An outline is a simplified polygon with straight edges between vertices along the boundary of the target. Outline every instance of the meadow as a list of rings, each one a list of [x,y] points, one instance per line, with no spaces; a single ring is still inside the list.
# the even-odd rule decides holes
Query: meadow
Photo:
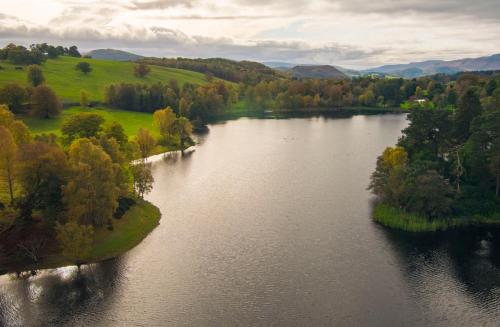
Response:
[[[80,91],[84,90],[88,92],[90,101],[102,102],[104,99],[105,87],[111,84],[123,82],[128,83],[138,83],[151,84],[159,82],[167,83],[171,80],[176,80],[180,85],[187,83],[202,85],[207,83],[205,75],[200,73],[185,70],[151,65],[151,73],[143,78],[134,76],[134,69],[135,63],[131,62],[125,62],[61,56],[55,59],[49,59],[41,65],[45,78],[46,84],[53,88],[62,101],[66,103],[79,102],[80,96]],[[22,84],[20,85],[28,86],[27,76],[27,68],[24,66],[16,66],[6,61],[0,61],[0,86],[7,83],[14,82]],[[75,69],[76,64],[82,61],[89,62],[93,70],[89,73],[85,74]],[[22,69],[16,69],[16,67],[22,67]]]
[[[23,120],[34,134],[49,133],[53,133],[57,135],[61,135],[60,127],[63,121],[72,115],[84,112],[94,113],[102,116],[106,122],[111,122],[115,121],[120,123],[123,127],[126,134],[130,137],[135,136],[140,128],[148,128],[155,136],[159,136],[159,132],[153,126],[153,115],[149,113],[136,112],[117,109],[112,109],[104,107],[87,108],[81,107],[73,107],[66,109],[58,116],[50,119],[44,119],[28,116],[21,117]]]

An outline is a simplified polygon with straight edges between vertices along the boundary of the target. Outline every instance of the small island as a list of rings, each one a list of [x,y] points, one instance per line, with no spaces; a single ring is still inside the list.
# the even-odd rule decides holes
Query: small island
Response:
[[[414,109],[408,115],[409,124],[396,146],[387,148],[378,159],[376,169],[372,175],[369,189],[379,198],[373,212],[374,220],[387,227],[413,232],[428,232],[473,225],[500,225],[500,92],[493,78],[469,75],[458,80],[455,87],[461,95],[456,109]]]

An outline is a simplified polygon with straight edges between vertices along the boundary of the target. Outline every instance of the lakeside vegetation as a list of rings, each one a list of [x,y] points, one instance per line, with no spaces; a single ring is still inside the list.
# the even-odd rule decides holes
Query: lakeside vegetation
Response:
[[[138,199],[136,204],[127,211],[121,219],[113,221],[113,230],[103,228],[96,230],[93,234],[93,240],[84,263],[95,263],[110,259],[119,256],[135,247],[150,233],[158,226],[161,216],[161,214],[157,207],[148,202]],[[39,257],[37,263],[24,262],[20,263],[14,263],[11,267],[0,266],[0,274],[8,272],[12,272],[33,271],[41,269],[48,269],[74,265],[74,261],[66,257],[61,253],[57,251],[48,251]]]
[[[191,138],[192,124],[184,117],[178,116],[169,108],[158,110],[154,113],[152,121],[157,131],[154,136],[148,129],[141,128],[130,141],[121,124],[115,121],[108,122],[100,115],[86,110],[63,118],[60,133],[32,135],[29,129],[21,120],[17,120],[6,105],[0,105],[0,236],[0,272],[17,272],[61,265],[74,264],[79,265],[113,257],[123,253],[137,244],[158,224],[160,214],[157,208],[141,199],[151,190],[153,181],[150,166],[145,159],[155,153],[157,147],[183,150],[193,144]]]
[[[406,211],[402,209],[387,205],[383,203],[379,203],[375,207],[373,211],[374,220],[384,226],[410,232],[428,232],[445,231],[449,229],[466,227],[469,226],[500,226],[500,215],[499,213],[489,216],[476,215],[463,217],[453,217],[429,219],[422,215]]]
[[[378,159],[376,169],[372,176],[369,188],[383,202],[374,211],[375,220],[387,226],[412,231],[431,231],[475,224],[497,224],[500,213],[500,89],[494,78],[482,79],[476,76],[472,76],[467,79],[466,87],[460,87],[457,109],[441,108],[420,108],[410,111],[407,117],[409,124],[402,132],[402,136],[395,147],[388,147]]]

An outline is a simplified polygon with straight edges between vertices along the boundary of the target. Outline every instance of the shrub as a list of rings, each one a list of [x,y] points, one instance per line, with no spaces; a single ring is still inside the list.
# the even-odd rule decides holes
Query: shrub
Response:
[[[123,217],[123,216],[129,209],[131,207],[136,203],[134,199],[130,198],[120,197],[118,200],[118,206],[114,214],[114,219],[119,219]]]
[[[89,63],[87,62],[79,62],[75,67],[76,70],[79,70],[85,74],[85,75],[92,71],[92,69]]]

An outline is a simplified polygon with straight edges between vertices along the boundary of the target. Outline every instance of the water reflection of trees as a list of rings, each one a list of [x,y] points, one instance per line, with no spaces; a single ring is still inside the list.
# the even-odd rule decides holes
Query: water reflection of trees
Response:
[[[500,312],[500,305],[497,291],[500,286],[500,230],[473,228],[475,229],[460,230],[443,233],[421,234],[416,234],[384,229],[383,232],[397,256],[408,285],[414,293],[422,292],[422,286],[439,289],[439,282],[445,282],[437,277],[449,276],[451,280],[459,284],[458,290],[466,295],[468,299],[474,302],[480,307],[489,312]]]
[[[165,153],[162,157],[162,161],[169,164],[174,164],[180,161],[181,160],[186,160],[190,158],[192,158],[191,157],[195,151],[194,149],[189,149],[183,152],[182,154],[180,151],[169,152]]]
[[[99,312],[106,312],[113,302],[123,277],[123,260],[118,258],[101,263],[82,267],[80,272],[75,268],[68,268],[56,270],[52,272],[42,272],[40,276],[23,280],[9,281],[0,290],[0,326],[40,326],[61,325],[78,320],[78,315],[85,315],[86,312],[95,311],[99,305]]]

